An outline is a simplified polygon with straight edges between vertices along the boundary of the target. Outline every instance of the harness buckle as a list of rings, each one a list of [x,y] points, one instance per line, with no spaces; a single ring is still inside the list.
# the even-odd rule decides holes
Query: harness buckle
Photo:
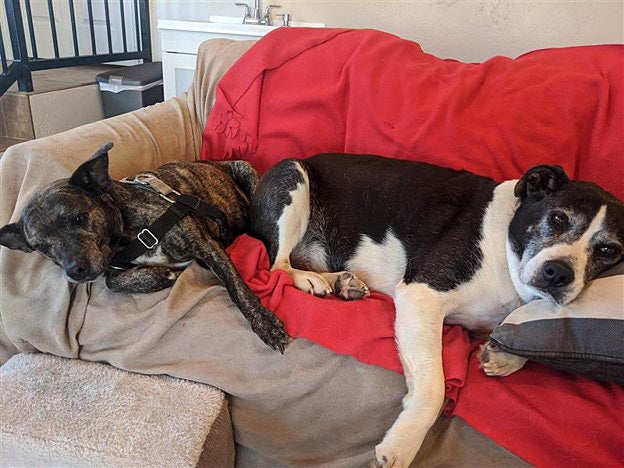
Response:
[[[144,228],[141,232],[137,234],[137,239],[148,249],[153,249],[159,242],[158,238],[147,228]],[[143,239],[142,237],[143,236],[147,239]]]
[[[136,183],[150,188],[154,191],[159,194],[160,197],[173,204],[176,201],[169,197],[172,193],[179,197],[180,193],[152,174],[146,173],[142,173],[134,177],[134,182]]]
[[[133,182],[141,185],[150,186],[149,182],[156,178],[152,174],[142,173],[135,176],[130,180]]]

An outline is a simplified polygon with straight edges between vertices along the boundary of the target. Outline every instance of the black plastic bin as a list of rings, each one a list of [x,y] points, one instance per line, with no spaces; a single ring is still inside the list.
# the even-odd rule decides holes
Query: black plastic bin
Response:
[[[103,103],[104,114],[106,118],[132,111],[164,100],[163,89],[162,62],[152,62],[128,67],[121,67],[115,70],[97,75],[96,80],[99,85]]]

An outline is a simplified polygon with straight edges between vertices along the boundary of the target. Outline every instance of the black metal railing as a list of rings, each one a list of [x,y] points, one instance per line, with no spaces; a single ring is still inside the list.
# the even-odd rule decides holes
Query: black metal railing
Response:
[[[2,30],[0,25],[0,97],[13,83],[17,82],[19,91],[33,91],[32,71],[83,65],[141,59],[145,62],[150,62],[152,58],[149,17],[149,0],[116,0],[119,4],[121,44],[114,50],[110,3],[114,0],[103,0],[104,10],[104,21],[106,29],[106,53],[98,53],[97,37],[94,16],[93,0],[78,0],[82,5],[86,1],[89,31],[89,41],[81,40],[77,26],[76,8],[74,0],[67,0],[73,53],[62,55],[60,51],[56,17],[60,12],[55,11],[55,1],[47,0],[47,9],[49,24],[44,32],[37,30],[35,24],[30,0],[3,0],[7,19],[9,45],[12,56],[8,57]],[[37,45],[37,38],[43,35],[46,39],[51,39],[53,50],[53,57],[41,57]],[[136,34],[136,47],[130,47],[126,30],[127,20],[134,16],[134,27]],[[25,24],[23,14],[27,17]]]

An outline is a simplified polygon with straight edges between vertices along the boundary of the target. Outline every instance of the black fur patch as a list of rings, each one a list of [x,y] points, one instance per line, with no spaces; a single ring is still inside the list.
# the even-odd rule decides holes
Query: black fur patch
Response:
[[[323,154],[299,162],[309,174],[311,197],[311,210],[310,223],[304,241],[317,240],[328,251],[329,271],[340,271],[346,268],[346,263],[354,254],[364,234],[377,243],[383,242],[389,230],[403,243],[408,260],[404,279],[407,283],[425,282],[438,291],[447,291],[470,279],[481,263],[482,255],[478,245],[483,214],[493,195],[495,181],[463,171],[456,171],[425,164],[367,155]],[[256,233],[268,246],[272,262],[277,250],[277,220],[290,200],[288,193],[301,179],[292,169],[293,162],[284,162],[277,165],[262,178],[252,204],[252,226]]]

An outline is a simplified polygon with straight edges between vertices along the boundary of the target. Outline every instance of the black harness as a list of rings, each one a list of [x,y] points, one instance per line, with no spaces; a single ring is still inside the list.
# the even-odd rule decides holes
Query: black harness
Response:
[[[143,173],[131,178],[122,179],[121,182],[135,185],[155,193],[171,204],[168,209],[155,221],[148,227],[141,230],[123,249],[112,258],[110,268],[121,270],[133,268],[132,261],[146,252],[155,248],[160,242],[166,233],[188,214],[194,214],[212,219],[217,224],[219,231],[219,240],[225,240],[227,233],[227,219],[224,213],[214,205],[206,203],[194,196],[182,194],[175,190],[152,174]]]

